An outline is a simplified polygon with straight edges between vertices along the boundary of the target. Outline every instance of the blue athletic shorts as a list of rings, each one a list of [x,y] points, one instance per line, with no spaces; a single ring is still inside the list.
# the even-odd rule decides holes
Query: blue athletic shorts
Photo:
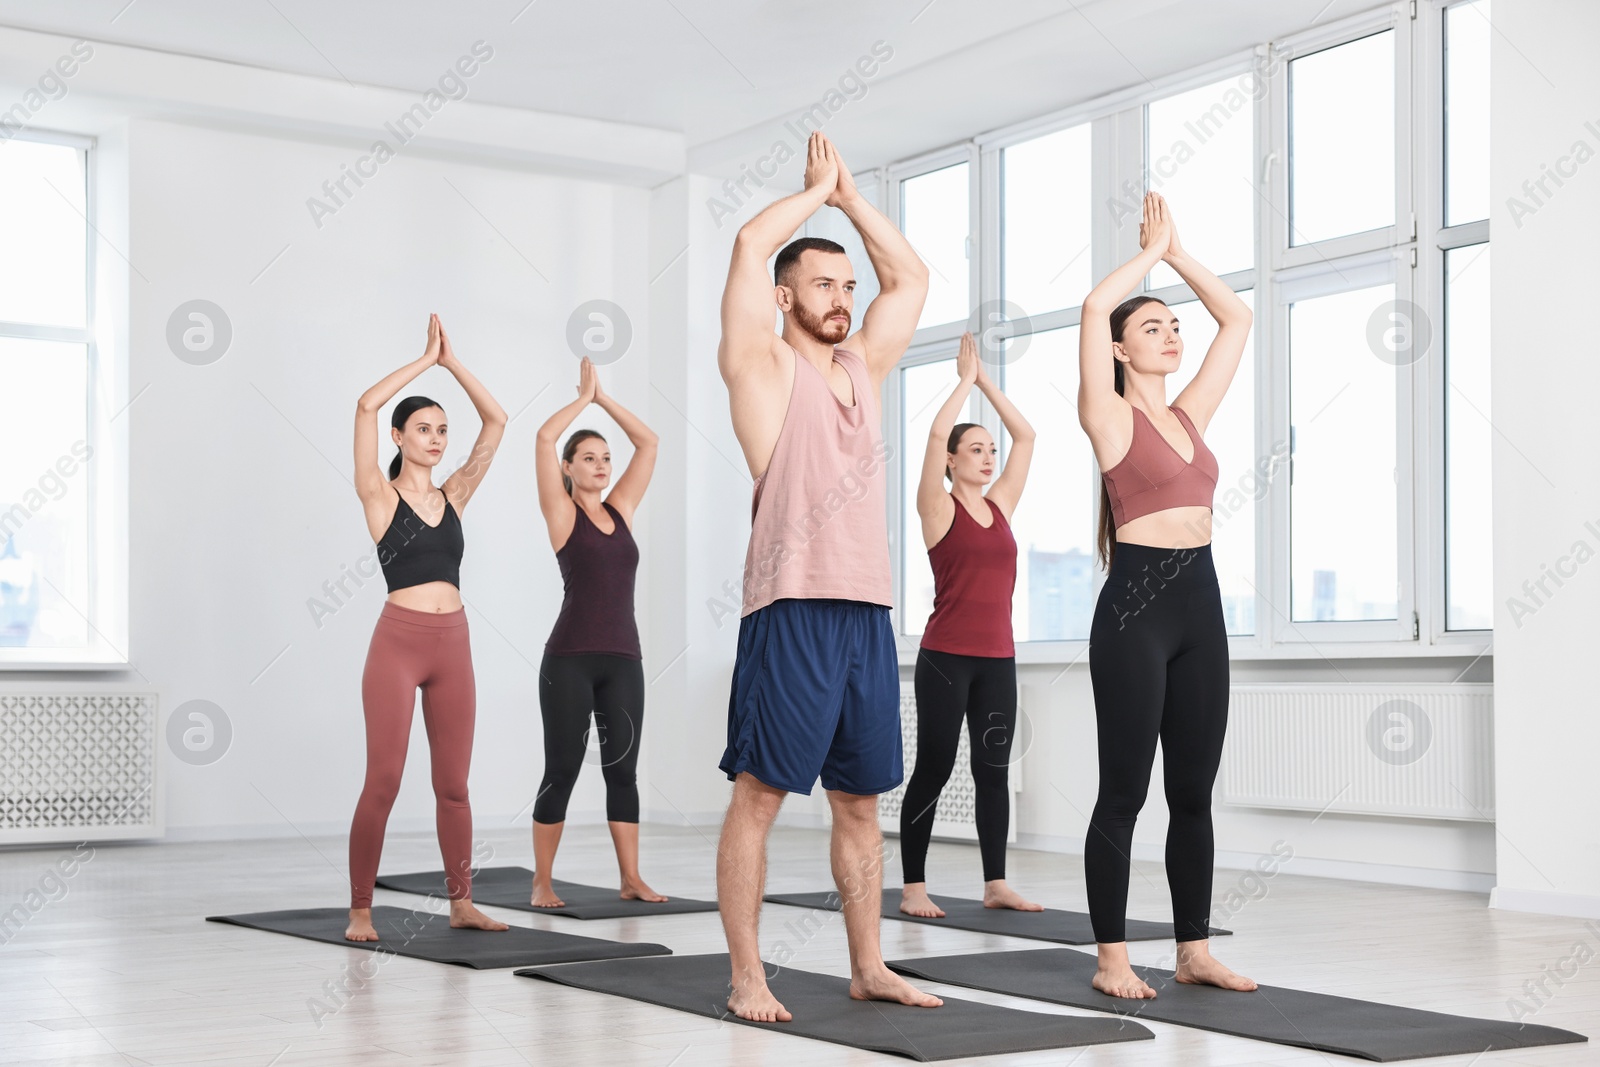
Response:
[[[889,607],[849,599],[779,599],[741,619],[728,716],[727,745],[719,766],[730,780],[746,770],[765,785],[809,795],[819,777],[825,789],[860,795],[875,795],[894,789],[903,779],[898,660]]]

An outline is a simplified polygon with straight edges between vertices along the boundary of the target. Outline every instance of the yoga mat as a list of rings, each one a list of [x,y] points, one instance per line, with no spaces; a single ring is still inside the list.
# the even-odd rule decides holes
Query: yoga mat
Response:
[[[717,911],[717,902],[669,895],[668,901],[655,903],[620,899],[618,889],[593,886],[553,879],[551,885],[566,905],[558,908],[537,908],[529,903],[533,871],[519,866],[482,868],[473,874],[472,898],[475,903],[541,914],[556,914],[584,920],[635,917]],[[445,896],[445,872],[439,870],[395,875],[380,875],[376,880],[377,887],[421,895]]]
[[[516,974],[778,1032],[926,1061],[1150,1039],[1154,1034],[1141,1025],[1127,1021],[1045,1014],[948,998],[937,1008],[924,1008],[886,1002],[850,1000],[848,979],[784,967],[767,980],[770,990],[795,1017],[789,1022],[748,1022],[725,1010],[729,986],[729,957],[724,953],[526,968]]]
[[[348,941],[343,936],[350,917],[346,908],[295,909],[209,917],[207,921],[225,923],[359,949],[388,951],[403,956],[482,969],[665,955],[672,950],[658,944],[621,942],[514,926],[504,932],[449,928],[447,916],[379,905],[372,909],[373,924],[381,939],[376,942]]]
[[[930,899],[946,912],[945,918],[926,918],[907,915],[899,911],[901,889],[883,889],[882,914],[884,918],[958,929],[1074,945],[1087,945],[1096,943],[1089,917],[1086,913],[1047,908],[1041,912],[1023,912],[1010,909],[986,909],[980,900],[930,895]],[[763,898],[769,902],[806,908],[841,911],[840,897],[836,891],[799,893],[769,893]],[[1175,931],[1170,923],[1157,923],[1130,919],[1126,921],[1126,940],[1133,941],[1172,939]],[[1212,927],[1212,936],[1229,935],[1232,931]]]
[[[1111,997],[1090,987],[1097,968],[1096,956],[1069,949],[1035,949],[889,961],[891,970],[916,978],[1162,1022],[1382,1062],[1587,1041],[1583,1035],[1551,1027],[1465,1017],[1266,985],[1248,993],[1176,983],[1171,970],[1134,966],[1135,972],[1159,994],[1156,999],[1134,1000]]]

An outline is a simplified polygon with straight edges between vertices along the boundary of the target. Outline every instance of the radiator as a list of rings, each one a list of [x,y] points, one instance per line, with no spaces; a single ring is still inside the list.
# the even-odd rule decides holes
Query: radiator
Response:
[[[967,728],[963,725],[954,769],[941,794],[935,810],[932,832],[935,837],[977,841],[977,833],[974,803],[974,783],[970,768],[970,743]],[[878,809],[880,825],[884,832],[898,835],[904,792],[916,762],[917,726],[915,697],[902,686],[900,713],[905,780],[892,791],[880,795]],[[1021,760],[1032,738],[1026,719],[1019,708],[1018,717],[1018,736],[1013,739],[1008,781],[1013,798],[1007,836],[1009,842],[1016,841],[1015,794],[1021,790]]]
[[[1304,684],[1300,685],[1234,685],[1231,691],[1228,730],[1220,777],[1222,802],[1234,806],[1479,821],[1494,819],[1492,684],[1385,685],[1369,684]]]
[[[156,694],[77,686],[70,688],[0,688],[0,844],[109,840],[157,836],[162,832],[160,799],[156,787]]]

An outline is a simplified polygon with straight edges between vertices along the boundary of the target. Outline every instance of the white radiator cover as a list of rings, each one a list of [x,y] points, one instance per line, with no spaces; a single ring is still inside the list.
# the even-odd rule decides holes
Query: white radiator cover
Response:
[[[970,742],[967,727],[963,724],[954,769],[939,797],[932,829],[933,837],[977,841],[977,832],[974,801],[975,789],[970,767]],[[915,695],[902,686],[900,710],[905,778],[894,790],[880,795],[878,807],[880,826],[884,832],[899,835],[901,811],[905,790],[915,766],[917,751],[917,718]],[[1026,718],[1019,707],[1018,716],[1018,737],[1014,737],[1007,783],[1013,796],[1006,840],[1014,843],[1016,839],[1016,811],[1015,794],[1021,791],[1021,761],[1027,746],[1031,741],[1031,732],[1026,729]]]
[[[159,836],[163,829],[157,777],[157,694],[80,686],[52,688],[0,686],[0,844],[95,841]]]
[[[1240,685],[1231,688],[1227,737],[1219,780],[1223,803],[1251,807],[1488,822],[1494,820],[1492,684],[1403,685],[1353,684]]]

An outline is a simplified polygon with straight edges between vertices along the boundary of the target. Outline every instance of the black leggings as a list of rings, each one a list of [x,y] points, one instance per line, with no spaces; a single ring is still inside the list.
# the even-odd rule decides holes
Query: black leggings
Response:
[[[642,661],[611,654],[552,655],[546,652],[540,666],[539,694],[544,733],[545,769],[533,810],[534,822],[551,824],[565,821],[567,804],[587,754],[591,711],[600,734],[598,759],[606,785],[607,821],[638,823],[639,809],[636,773],[645,689]]]
[[[1089,661],[1096,709],[1099,762],[1099,790],[1083,855],[1089,908],[1097,943],[1125,941],[1125,915],[1134,824],[1146,797],[1158,736],[1164,756],[1164,788],[1170,815],[1165,854],[1177,941],[1207,939],[1214,856],[1211,795],[1223,748],[1229,696],[1229,664],[1226,631],[1210,546],[1179,550],[1118,543],[1112,568],[1099,597],[1091,625]]]
[[[914,676],[917,715],[917,751],[915,767],[904,793],[900,817],[901,852],[904,883],[925,882],[924,866],[939,796],[954,769],[963,719],[967,725],[975,790],[974,802],[984,881],[1003,879],[1009,818],[1008,766],[1018,714],[1015,658],[977,657],[920,649]]]

